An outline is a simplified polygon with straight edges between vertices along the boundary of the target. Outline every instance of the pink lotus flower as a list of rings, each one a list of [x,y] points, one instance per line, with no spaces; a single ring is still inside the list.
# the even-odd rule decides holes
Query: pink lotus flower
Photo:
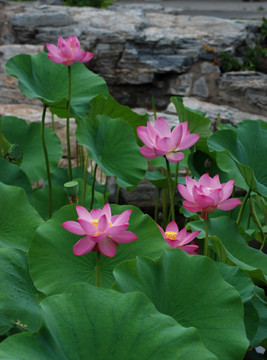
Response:
[[[186,209],[191,212],[197,212],[201,211],[201,218],[206,219],[208,214],[218,208],[222,210],[231,210],[242,203],[238,198],[228,198],[231,196],[235,180],[231,180],[226,183],[221,184],[219,179],[219,175],[215,175],[213,179],[206,173],[200,177],[199,182],[186,176],[186,186],[179,184],[178,189],[181,195],[186,199],[183,204]]]
[[[184,158],[184,154],[178,151],[184,150],[189,148],[197,142],[201,135],[195,134],[190,134],[188,127],[188,123],[184,122],[179,124],[171,131],[170,127],[167,121],[162,118],[158,118],[153,126],[150,122],[147,122],[147,126],[141,126],[137,127],[137,134],[142,141],[146,146],[140,147],[140,153],[147,158],[154,158],[160,156],[165,156],[171,162],[176,162],[180,161]]]
[[[187,233],[186,228],[184,228],[180,231],[175,221],[171,221],[167,226],[166,228],[166,232],[164,232],[162,228],[158,225],[161,232],[163,236],[165,241],[168,243],[171,248],[180,248],[185,251],[189,254],[198,254],[194,251],[200,246],[194,244],[186,245],[190,242],[202,231],[195,231],[191,233]]]
[[[76,206],[76,210],[78,215],[78,222],[72,221],[63,222],[62,226],[67,230],[78,235],[87,235],[82,238],[74,245],[73,249],[74,255],[83,255],[91,251],[99,251],[104,255],[110,257],[114,257],[116,253],[116,246],[122,243],[128,243],[137,239],[137,236],[133,233],[125,230],[129,227],[128,223],[132,210],[128,210],[119,215],[111,216],[111,210],[108,202],[101,211],[101,209],[94,209],[90,212],[81,206]]]
[[[93,54],[85,51],[81,51],[80,46],[79,39],[75,36],[70,36],[64,40],[60,35],[59,37],[57,47],[53,44],[45,43],[48,50],[48,58],[52,60],[53,62],[57,63],[61,63],[65,65],[71,65],[75,62],[85,63],[93,58]]]

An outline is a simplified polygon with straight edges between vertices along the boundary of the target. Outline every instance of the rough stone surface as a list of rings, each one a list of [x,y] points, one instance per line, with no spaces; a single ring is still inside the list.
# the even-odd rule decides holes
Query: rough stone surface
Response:
[[[14,44],[10,45],[4,45],[0,46],[0,104],[24,104],[26,103],[35,105],[42,103],[36,99],[30,99],[23,95],[19,89],[18,84],[18,80],[15,78],[7,75],[5,69],[5,65],[8,60],[12,57],[23,53],[25,54],[34,55],[39,53],[43,51],[43,46],[37,45],[25,45]]]
[[[5,60],[19,49],[11,50],[11,47],[21,44],[37,48],[20,48],[23,53],[39,52],[46,42],[56,43],[59,35],[66,37],[70,35],[78,36],[83,48],[94,53],[94,59],[87,65],[94,71],[104,77],[113,96],[121,103],[131,106],[141,106],[150,107],[152,95],[158,108],[164,108],[168,105],[170,96],[195,96],[216,103],[233,104],[242,109],[241,101],[247,103],[245,110],[267,116],[265,97],[266,78],[259,75],[245,92],[242,85],[235,85],[235,79],[240,83],[240,79],[222,76],[219,67],[214,63],[220,51],[226,51],[233,55],[242,53],[246,46],[253,46],[255,42],[257,26],[259,22],[231,20],[201,16],[181,15],[179,9],[166,9],[161,5],[150,4],[126,5],[116,5],[105,10],[101,10],[87,7],[83,8],[52,5],[35,2],[7,2],[0,0],[0,61],[2,68]],[[1,74],[0,103],[7,103],[10,96],[10,102],[21,101],[21,95],[16,95],[14,88],[8,90],[6,84],[13,81]],[[239,90],[243,91],[240,101],[233,101],[238,95]],[[231,92],[225,89],[231,83]]]
[[[219,102],[223,103],[227,102],[229,105],[234,106],[245,111],[252,111],[255,113],[267,116],[267,74],[257,72],[249,71],[244,72],[232,72],[223,74],[220,80],[218,98]]]
[[[191,109],[201,111],[205,113],[207,117],[211,120],[212,128],[215,128],[218,120],[219,115],[221,123],[231,123],[236,125],[240,122],[245,119],[258,120],[262,120],[267,122],[267,116],[259,115],[255,115],[255,113],[251,113],[244,111],[240,111],[238,108],[229,106],[222,105],[218,105],[204,101],[199,100],[195,98],[189,97],[184,97],[183,100],[185,106]],[[177,117],[175,107],[171,102],[163,114],[166,114],[166,116],[169,116],[169,120],[170,124],[175,125],[177,122]]]

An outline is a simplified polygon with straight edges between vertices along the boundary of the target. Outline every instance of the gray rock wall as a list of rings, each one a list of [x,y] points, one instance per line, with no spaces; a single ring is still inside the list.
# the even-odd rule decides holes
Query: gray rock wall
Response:
[[[233,104],[242,110],[261,115],[267,116],[266,91],[266,76],[260,73],[222,74],[214,61],[220,51],[226,51],[232,54],[239,53],[247,46],[254,46],[258,23],[197,16],[193,17],[181,15],[175,10],[165,9],[160,5],[124,6],[114,6],[106,10],[91,8],[80,8],[60,6],[41,5],[37,2],[6,3],[0,0],[1,15],[0,40],[0,66],[7,57],[6,51],[12,54],[11,48],[18,44],[34,46],[29,51],[37,51],[47,42],[56,43],[59,35],[64,36],[75,35],[79,38],[83,48],[94,53],[94,59],[88,65],[91,69],[105,78],[114,97],[121,103],[134,107],[138,106],[150,107],[153,95],[158,109],[168,106],[170,95],[193,96],[218,104]],[[0,89],[0,102],[8,102],[8,95],[4,88]],[[3,84],[7,79],[0,78]],[[30,49],[25,47],[25,53]]]

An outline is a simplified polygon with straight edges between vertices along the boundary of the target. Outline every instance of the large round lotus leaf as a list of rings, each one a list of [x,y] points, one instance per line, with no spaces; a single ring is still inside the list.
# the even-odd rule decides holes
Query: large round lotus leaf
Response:
[[[247,245],[237,229],[235,222],[227,217],[224,216],[220,217],[211,219],[210,224],[210,231],[211,235],[217,235],[225,248],[228,257],[233,263],[237,265],[242,269],[246,271],[251,277],[257,281],[263,282],[267,283],[267,255],[262,252]]]
[[[173,249],[164,252],[163,256],[156,262],[146,258],[138,258],[119,265],[114,271],[116,282],[114,288],[122,292],[141,291],[146,294],[160,312],[172,316],[177,322],[186,327],[194,327],[198,329],[204,345],[221,360],[242,360],[249,344],[246,336],[243,318],[243,308],[240,296],[236,290],[224,281],[213,262],[206,257],[190,255],[179,249]]]
[[[267,255],[260,251],[247,245],[247,244],[239,232],[235,222],[227,216],[221,216],[210,219],[210,224],[209,233],[211,236],[215,236],[219,239],[225,250],[227,256],[232,263],[237,265],[241,269],[247,272],[251,278],[255,280],[258,283],[267,283]],[[188,226],[192,231],[201,230],[205,233],[205,225],[203,221],[195,221],[188,223]]]
[[[267,299],[265,296],[265,302],[260,299],[256,298],[252,300],[252,303],[257,312],[259,319],[258,327],[255,336],[251,342],[252,346],[255,347],[261,345],[265,347],[266,350],[267,348],[267,326],[266,328],[267,320]]]
[[[91,158],[98,164],[106,175],[115,176],[120,181],[120,185],[124,185],[124,187],[136,185],[144,178],[147,167],[147,160],[141,154],[133,132],[129,124],[125,121],[119,118],[113,119],[105,115],[100,115],[95,118],[90,118],[82,120],[79,124],[76,133],[76,137],[79,143],[89,149]]]
[[[38,98],[50,107],[51,111],[61,117],[66,117],[67,113],[68,83],[68,68],[62,64],[57,64],[50,60],[44,52],[33,56],[22,54],[14,57],[9,60],[6,65],[6,70],[9,75],[17,77],[19,81],[20,90],[27,96],[31,98]],[[105,81],[99,76],[88,70],[84,64],[78,63],[74,63],[71,67],[71,114],[75,117],[81,118],[88,114],[90,101],[99,94],[108,95],[108,90]]]
[[[211,136],[208,141],[208,144],[210,151],[224,152],[234,160],[239,171],[248,186],[254,191],[266,197],[267,195],[267,178],[266,174],[267,162],[267,144],[266,140],[267,136],[267,125],[263,121],[245,120],[239,124],[236,129],[227,129],[218,131]],[[223,165],[223,158],[220,158],[220,164]],[[221,168],[225,169],[228,164],[227,164]]]
[[[255,286],[254,284],[246,272],[240,269],[239,267],[235,266],[231,266],[220,262],[216,262],[215,264],[217,268],[223,277],[225,281],[229,283],[231,285],[236,288],[236,289],[239,293],[242,299],[243,303],[244,303],[250,300],[254,295],[254,290]]]
[[[140,125],[146,126],[148,118],[148,114],[141,115],[133,111],[129,107],[119,104],[110,94],[106,99],[103,95],[99,95],[91,101],[90,107],[89,118],[96,118],[97,115],[106,115],[112,118],[121,118],[128,122],[131,127],[136,135],[136,138],[139,140],[137,136],[136,131],[137,126],[142,126]]]
[[[1,197],[0,206],[0,247],[9,247],[24,250],[28,250],[30,242],[36,229],[43,221],[39,215],[31,205],[30,205],[23,189],[18,187],[10,186],[0,183],[0,199]]]
[[[29,179],[20,167],[2,158],[0,158],[0,181],[8,185],[11,185],[20,187],[24,189],[29,199],[31,199],[32,195],[32,188]]]
[[[35,288],[30,277],[28,270],[28,260],[26,252],[21,252],[23,251],[7,248],[0,248],[0,308],[2,315],[3,313],[13,326],[23,330],[32,331],[37,331],[40,327],[42,318],[41,315],[41,309],[39,305],[39,299],[43,296]]]
[[[76,282],[83,281],[96,285],[96,252],[91,252],[85,255],[77,256],[73,255],[73,246],[82,236],[73,234],[64,229],[61,225],[63,222],[71,220],[77,221],[77,215],[75,206],[68,205],[54,214],[52,218],[43,225],[38,228],[32,241],[29,254],[30,272],[37,289],[48,295],[63,292],[67,287]],[[148,215],[144,215],[139,209],[131,206],[127,206],[111,205],[112,214],[118,214],[128,209],[132,209],[132,213],[130,217],[130,225],[128,229],[139,237],[136,241],[126,244],[122,244],[117,247],[117,254],[112,258],[101,255],[101,287],[110,287],[114,281],[113,272],[114,267],[123,261],[134,258],[138,255],[148,256],[154,258],[161,255],[164,249],[168,247],[161,234],[155,222]]]
[[[86,360],[90,359],[99,360],[142,360],[163,360],[167,359],[188,360],[196,359],[207,360],[214,360],[218,359],[204,347],[195,328],[185,329],[173,319],[156,311],[154,307],[144,295],[139,293],[123,294],[110,290],[97,288],[88,284],[77,284],[69,289],[66,293],[49,297],[41,302],[44,315],[44,328],[37,334],[24,334],[13,336],[3,342],[0,346],[0,358],[7,360]]]
[[[33,199],[32,203],[34,207],[42,217],[42,218],[46,220],[49,219],[49,188],[47,185],[46,187],[39,189],[35,190],[33,194]],[[58,186],[52,186],[52,213],[53,213],[63,206],[69,204],[69,200],[67,195],[64,189]]]
[[[3,313],[0,312],[0,336],[3,335],[7,334],[10,329],[12,328],[12,324]]]
[[[216,262],[216,267],[220,272],[226,282],[233,286],[239,293],[242,299],[244,307],[244,320],[246,331],[247,336],[250,341],[255,337],[259,324],[259,317],[257,312],[251,300],[254,296],[255,289],[256,287],[246,272],[245,272],[236,266],[230,266],[220,262]]]
[[[38,180],[47,178],[46,166],[45,162],[44,153],[41,140],[41,123],[33,123],[27,124],[25,120],[15,117],[7,116],[2,118],[2,131],[5,136],[11,143],[15,143],[20,145],[23,151],[23,160],[20,167],[32,182]],[[48,154],[51,173],[56,168],[62,156],[62,148],[60,140],[56,134],[49,128],[45,127],[45,138]]]

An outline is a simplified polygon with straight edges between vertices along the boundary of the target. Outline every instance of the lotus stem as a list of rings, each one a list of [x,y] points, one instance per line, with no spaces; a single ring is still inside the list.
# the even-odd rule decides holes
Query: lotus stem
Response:
[[[92,183],[91,193],[91,197],[90,210],[92,210],[94,201],[94,196],[95,186],[96,176],[97,166],[99,165],[95,164]]]
[[[53,131],[55,132],[55,126],[54,115],[52,112],[51,117],[51,122],[52,120],[51,126]]]
[[[171,179],[170,165],[169,162],[165,156],[167,171],[168,182],[169,188],[169,194],[171,209],[171,216],[173,221],[175,221],[175,211],[174,202],[173,191]]]
[[[41,137],[44,154],[46,166],[47,175],[49,192],[49,218],[51,218],[52,214],[52,184],[50,170],[49,160],[48,153],[45,140],[45,120],[47,105],[44,104],[42,115],[41,132]]]
[[[157,192],[157,196],[156,203],[154,213],[154,221],[157,222],[158,218],[158,212],[160,197],[161,190],[159,188]]]
[[[100,251],[97,251],[96,267],[96,286],[99,287],[100,287],[101,280],[100,278],[101,262],[101,255]]]
[[[239,226],[244,212],[245,206],[249,197],[251,192],[251,188],[249,188],[248,192],[247,192],[245,197],[242,203],[238,216],[236,223],[237,226]]]
[[[179,162],[176,163],[175,174],[175,180],[173,190],[173,197],[175,200],[175,196],[177,187],[178,178],[179,166]]]
[[[66,130],[67,149],[68,165],[69,177],[69,181],[73,180],[72,179],[72,172],[71,157],[70,138],[70,113],[71,95],[71,66],[68,66],[68,92],[67,111]]]
[[[119,200],[120,186],[117,186],[116,193],[115,203],[118,204],[119,204]]]
[[[263,251],[263,247],[264,248],[267,236],[267,234],[265,234],[263,241],[259,250],[262,251]]]
[[[205,220],[205,231],[204,248],[203,255],[206,256],[208,256],[208,247],[209,231],[209,216],[207,213],[207,218]]]
[[[251,204],[251,212],[252,218],[254,222],[257,226],[260,232],[262,240],[264,243],[265,236],[262,226],[256,212],[254,201],[253,197],[250,198]]]
[[[106,176],[104,187],[104,194],[103,195],[105,203],[107,202],[107,188],[108,180],[108,176]]]
[[[82,202],[82,206],[85,206],[86,193],[87,181],[87,171],[88,165],[89,151],[90,150],[86,149],[86,153],[84,161],[84,165],[83,182],[83,189]]]
[[[162,190],[162,204],[163,220],[163,228],[166,228],[168,220],[167,207],[168,197],[168,193],[166,188],[165,188],[163,189]]]

